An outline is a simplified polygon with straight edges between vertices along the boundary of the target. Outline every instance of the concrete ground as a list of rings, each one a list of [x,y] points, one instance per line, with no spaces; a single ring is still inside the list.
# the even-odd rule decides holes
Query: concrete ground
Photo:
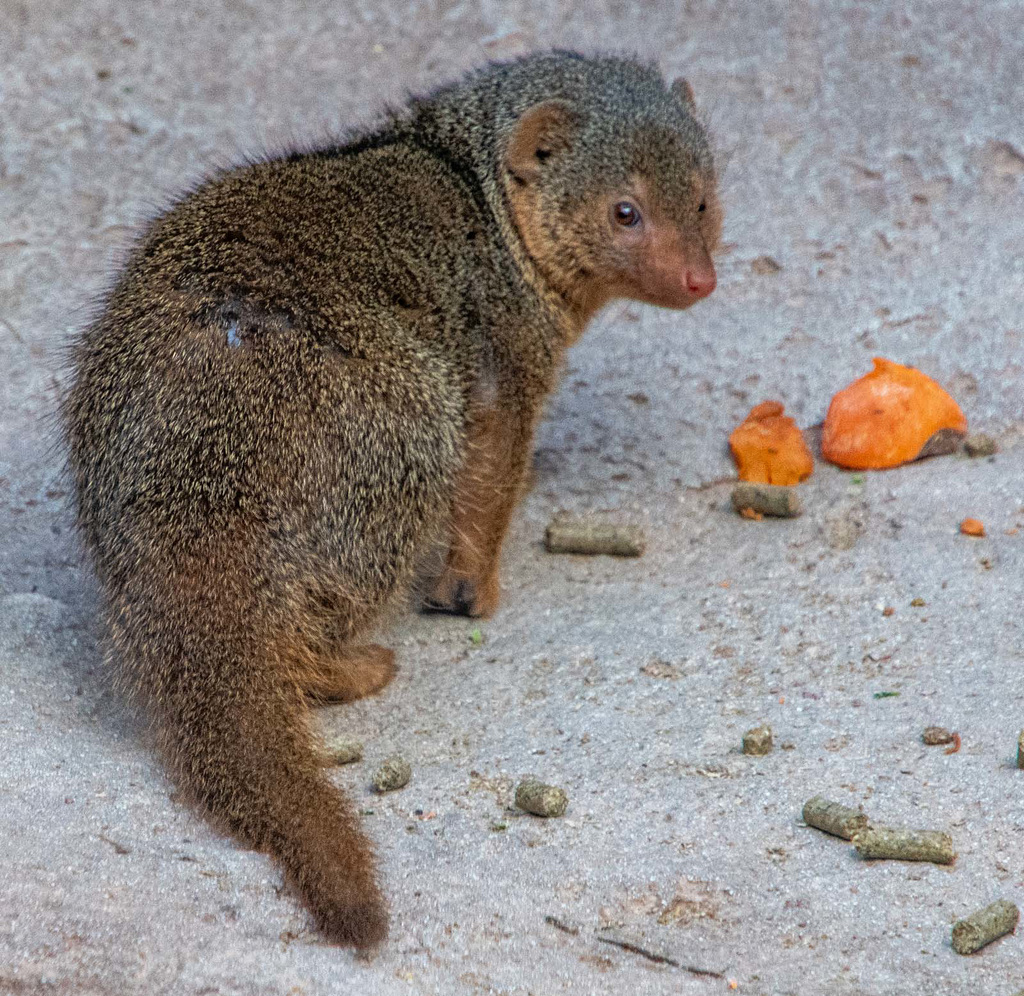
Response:
[[[1011,995],[1024,988],[1023,938],[1007,937],[969,958],[951,951],[951,923],[1000,896],[1024,905],[1024,772],[1013,767],[1016,737],[1024,722],[1024,252],[1024,133],[1021,129],[1024,34],[1019,0],[953,3],[838,0],[520,3],[227,0],[127,4],[109,0],[5,0],[0,13],[0,513],[0,992],[7,995],[559,994],[666,993]],[[726,247],[716,295],[685,315],[628,305],[611,307],[575,350],[539,437],[536,487],[516,520],[505,555],[502,608],[472,641],[473,623],[407,615],[386,638],[401,653],[402,673],[381,698],[319,713],[323,730],[364,740],[367,759],[336,773],[367,814],[394,909],[393,937],[372,961],[323,944],[267,859],[233,845],[186,809],[102,675],[95,582],[73,545],[47,419],[64,379],[60,351],[138,224],[168,195],[239,153],[321,135],[485,59],[548,45],[639,50],[690,78],[725,155]],[[868,369],[873,354],[916,365],[940,380],[1002,449],[989,460],[950,456],[858,478],[818,463],[799,520],[750,522],[730,512],[726,434],[756,401],[779,397],[803,426],[819,424],[833,392]],[[959,855],[954,867],[860,860],[848,844],[801,825],[801,803],[817,793],[863,808],[878,821],[950,831]],[[547,556],[540,545],[544,524],[559,510],[598,512],[645,525],[649,552],[635,561]],[[508,809],[511,785],[526,772],[566,787],[572,802],[564,819],[544,821]],[[414,765],[411,785],[379,799],[367,787],[375,763],[398,750]],[[761,759],[738,753],[743,730],[763,721],[775,728],[776,751]],[[724,976],[702,976],[598,940],[608,933]],[[935,723],[960,732],[959,753],[922,745],[921,729]],[[987,539],[958,535],[964,515],[984,520]]]

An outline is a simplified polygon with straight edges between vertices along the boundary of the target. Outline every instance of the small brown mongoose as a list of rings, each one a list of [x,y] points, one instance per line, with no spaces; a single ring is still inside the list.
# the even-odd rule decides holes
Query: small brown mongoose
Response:
[[[714,163],[689,85],[630,59],[549,52],[487,67],[389,114],[382,126],[335,144],[235,167],[202,184],[150,223],[94,322],[73,345],[74,378],[62,407],[81,532],[96,564],[120,683],[150,705],[172,775],[223,827],[273,854],[331,939],[363,948],[383,940],[389,920],[370,847],[349,801],[331,784],[309,722],[308,699],[350,701],[381,690],[394,675],[393,651],[357,641],[386,606],[409,592],[428,552],[442,542],[448,558],[426,590],[425,608],[486,617],[498,604],[498,554],[529,463],[532,434],[566,351],[605,302],[621,296],[672,308],[687,308],[716,287],[712,257],[722,230]]]

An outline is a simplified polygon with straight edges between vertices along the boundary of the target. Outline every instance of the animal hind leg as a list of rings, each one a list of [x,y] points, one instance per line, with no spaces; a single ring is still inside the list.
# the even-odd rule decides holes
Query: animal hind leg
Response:
[[[314,700],[329,702],[348,702],[380,692],[392,679],[396,672],[394,651],[377,644],[340,646],[328,652],[319,654],[303,668],[299,678],[300,685],[305,693]]]
[[[295,629],[290,632],[284,655],[293,680],[310,699],[326,702],[348,702],[377,693],[389,683],[396,672],[394,651],[377,644],[356,642],[359,636],[380,612],[381,604],[387,602],[387,593],[378,599],[353,598],[347,585],[332,577],[328,583],[306,584],[298,611]]]

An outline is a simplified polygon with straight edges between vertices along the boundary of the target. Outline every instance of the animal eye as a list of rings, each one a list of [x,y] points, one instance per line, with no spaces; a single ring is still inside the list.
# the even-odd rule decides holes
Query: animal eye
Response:
[[[615,204],[612,209],[612,217],[616,223],[625,227],[632,227],[638,224],[641,220],[640,213],[636,206],[627,201],[622,201]]]
[[[698,209],[699,212],[705,212],[706,208],[706,203],[702,201],[699,206]]]

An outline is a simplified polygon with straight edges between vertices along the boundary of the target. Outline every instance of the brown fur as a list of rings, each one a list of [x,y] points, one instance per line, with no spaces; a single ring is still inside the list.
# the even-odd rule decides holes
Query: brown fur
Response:
[[[485,69],[413,103],[375,131],[334,146],[243,166],[210,180],[152,222],[95,322],[74,346],[75,380],[63,406],[81,532],[96,564],[122,685],[145,700],[158,721],[172,774],[209,813],[243,840],[273,854],[331,938],[363,948],[386,935],[387,915],[370,848],[350,804],[328,779],[309,722],[308,699],[348,701],[383,689],[395,671],[392,651],[356,641],[408,589],[426,553],[440,540],[451,550],[425,601],[434,610],[488,616],[498,604],[501,543],[525,481],[533,431],[566,349],[610,296],[625,296],[683,308],[710,291],[720,226],[713,162],[687,86],[668,88],[656,71],[627,60],[548,53]],[[613,219],[621,197],[635,200],[647,220],[629,229]]]

